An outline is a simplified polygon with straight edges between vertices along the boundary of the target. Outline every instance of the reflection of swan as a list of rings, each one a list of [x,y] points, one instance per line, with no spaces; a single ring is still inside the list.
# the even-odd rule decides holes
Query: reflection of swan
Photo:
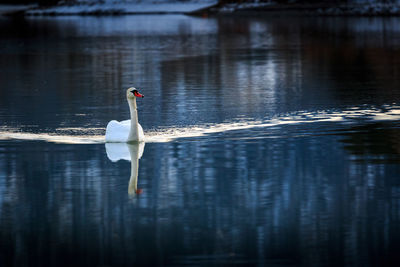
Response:
[[[110,121],[107,126],[106,131],[106,137],[105,135],[106,142],[127,142],[144,141],[144,135],[143,130],[141,126],[138,122],[137,110],[136,99],[138,97],[143,98],[144,96],[138,92],[135,88],[132,87],[127,89],[126,93],[128,104],[129,104],[131,120],[127,120],[119,122],[115,120]]]
[[[138,143],[127,144],[123,143],[107,143],[105,144],[107,156],[111,161],[115,162],[121,159],[126,160],[131,160],[131,174],[128,189],[128,194],[131,195],[139,194],[143,191],[137,188],[138,174],[139,164],[139,160],[142,156],[144,150],[145,142]]]

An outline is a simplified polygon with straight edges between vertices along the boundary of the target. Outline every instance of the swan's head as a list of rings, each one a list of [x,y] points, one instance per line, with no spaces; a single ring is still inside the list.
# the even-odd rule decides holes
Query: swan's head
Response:
[[[142,98],[145,96],[139,93],[139,92],[136,88],[132,87],[131,87],[127,89],[127,98],[129,99],[133,99],[137,97]]]

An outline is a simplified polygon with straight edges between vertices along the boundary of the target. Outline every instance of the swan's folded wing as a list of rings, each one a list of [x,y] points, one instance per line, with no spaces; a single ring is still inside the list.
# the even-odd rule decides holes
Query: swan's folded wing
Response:
[[[128,130],[130,128],[131,120],[125,120],[118,123],[120,123],[120,124],[128,127]]]
[[[128,138],[130,127],[130,120],[128,120],[120,122],[113,120],[107,124],[106,133],[106,142],[126,142]]]

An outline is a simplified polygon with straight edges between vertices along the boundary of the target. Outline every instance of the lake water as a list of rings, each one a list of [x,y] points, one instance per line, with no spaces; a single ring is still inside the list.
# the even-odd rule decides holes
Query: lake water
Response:
[[[357,265],[362,266],[398,265],[400,261],[400,76],[400,18],[282,18],[242,17],[200,18],[175,15],[158,16],[84,17],[35,17],[23,19],[0,18],[0,266],[52,266],[223,265],[229,264],[283,266]],[[147,136],[146,145],[104,144],[105,125],[112,119],[122,120],[130,118],[124,91],[132,85],[139,89],[146,97],[138,100],[139,120]]]

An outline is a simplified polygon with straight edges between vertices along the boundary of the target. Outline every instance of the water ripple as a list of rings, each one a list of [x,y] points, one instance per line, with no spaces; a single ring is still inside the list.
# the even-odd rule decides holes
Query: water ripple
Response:
[[[309,111],[301,111],[262,120],[242,119],[235,121],[197,125],[193,125],[185,127],[161,127],[154,129],[145,131],[146,138],[145,142],[152,143],[168,142],[182,138],[188,138],[201,137],[224,132],[262,128],[268,128],[272,127],[323,122],[353,123],[383,121],[393,121],[400,120],[400,106],[394,104],[392,105],[386,105],[379,108],[367,107],[353,107],[343,111],[328,110],[311,112]],[[20,140],[38,140],[56,143],[77,144],[93,144],[105,142],[104,134],[106,128],[82,128],[76,127],[62,128],[58,128],[53,132],[38,132],[40,133],[24,132],[17,128],[11,128],[3,125],[0,129],[0,140],[7,140],[11,139]]]

